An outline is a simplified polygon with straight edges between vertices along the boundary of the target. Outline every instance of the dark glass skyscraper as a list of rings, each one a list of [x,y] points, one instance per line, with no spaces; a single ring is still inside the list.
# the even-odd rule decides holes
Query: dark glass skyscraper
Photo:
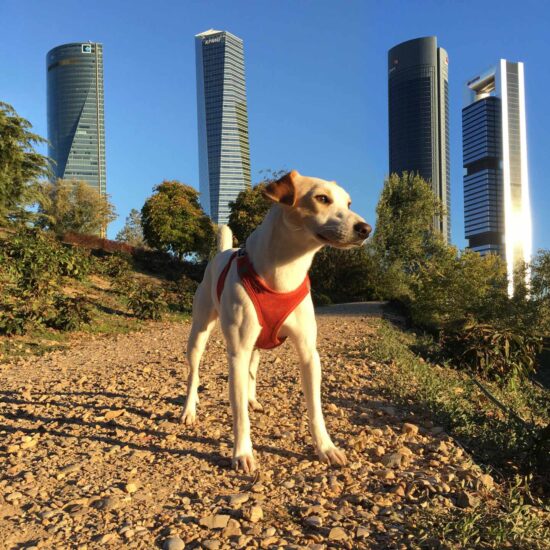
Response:
[[[449,136],[448,55],[444,49],[437,47],[437,37],[423,37],[404,42],[392,48],[388,53],[389,127],[389,172],[400,174],[404,171],[416,172],[432,185],[434,192],[446,209],[446,216],[433,222],[447,240],[450,240],[450,159]]]
[[[465,106],[462,113],[463,137],[464,191],[465,235],[469,242],[469,247],[482,254],[493,252],[501,255],[506,260],[511,293],[513,289],[514,270],[522,262],[529,262],[531,254],[531,219],[528,176],[524,80],[523,64],[501,60],[498,64],[468,81],[465,90]]]
[[[104,195],[106,190],[104,104],[103,69],[103,53],[101,43],[82,42],[61,45],[49,51],[47,55],[47,103],[49,155],[55,162],[53,169],[55,178],[84,180]]]
[[[219,224],[227,223],[229,215],[229,202],[234,201],[240,192],[251,185],[247,106],[245,80],[243,43],[241,39],[226,31],[217,31],[212,29],[196,35],[196,60],[200,185],[202,206],[215,222]]]

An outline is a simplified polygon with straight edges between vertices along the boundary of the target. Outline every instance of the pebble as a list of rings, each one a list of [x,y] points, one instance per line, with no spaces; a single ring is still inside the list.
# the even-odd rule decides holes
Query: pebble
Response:
[[[310,516],[306,518],[305,518],[304,522],[307,526],[311,527],[316,528],[322,527],[323,523],[323,518],[319,516]]]
[[[329,540],[340,541],[347,540],[348,536],[348,534],[343,528],[337,527],[333,527],[330,531],[328,536]]]
[[[238,493],[240,494],[235,494],[230,496],[229,499],[229,504],[233,507],[235,507],[247,502],[250,498],[248,494],[244,493]]]
[[[178,536],[171,536],[164,540],[163,546],[163,550],[184,550],[185,544],[183,540]]]
[[[252,506],[247,512],[245,517],[250,521],[250,522],[255,523],[263,519],[264,516],[262,507],[258,506]]]
[[[415,425],[410,423],[404,423],[402,429],[403,433],[408,435],[413,436],[417,435],[419,430],[418,426]]]
[[[200,519],[200,525],[204,526],[210,529],[224,529],[227,525],[231,516],[224,514],[215,514],[217,515],[212,515],[204,517]]]

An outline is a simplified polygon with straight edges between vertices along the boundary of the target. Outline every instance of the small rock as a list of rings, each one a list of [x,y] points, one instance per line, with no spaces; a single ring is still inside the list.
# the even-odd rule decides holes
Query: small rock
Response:
[[[370,536],[370,532],[366,527],[360,526],[357,529],[356,533],[356,537],[359,538],[367,538]]]
[[[247,502],[249,499],[249,495],[245,493],[238,493],[240,494],[235,494],[230,496],[229,498],[229,502],[230,506],[235,507]]]
[[[111,410],[107,411],[104,415],[105,420],[109,421],[123,415],[126,411],[125,409],[119,409],[117,410]]]
[[[345,540],[349,537],[348,536],[347,532],[343,529],[339,527],[335,527],[330,530],[330,531],[328,536],[329,540],[340,541]]]
[[[202,542],[203,549],[204,548],[208,550],[217,550],[220,548],[221,544],[222,543],[218,540],[214,539],[209,539]]]
[[[461,508],[465,508],[474,507],[478,505],[478,499],[471,494],[466,491],[461,491],[456,498],[456,505]]]
[[[130,494],[132,494],[138,491],[139,487],[139,485],[135,482],[128,482],[124,487],[126,492]]]
[[[400,453],[388,453],[383,456],[381,460],[382,464],[389,468],[400,468],[404,456]]]
[[[227,538],[235,536],[240,536],[241,534],[241,528],[240,523],[236,520],[232,518],[228,521],[227,525],[223,531],[223,536]]]
[[[315,528],[319,528],[322,527],[323,523],[323,519],[319,516],[310,516],[306,518],[305,518],[304,522],[307,526]]]
[[[215,515],[211,515],[200,519],[200,525],[204,526],[210,529],[225,529],[231,516],[224,514],[217,514]]]
[[[482,484],[488,489],[492,489],[494,486],[494,481],[492,477],[488,474],[484,474],[479,477]]]
[[[404,423],[402,428],[402,432],[405,434],[413,436],[417,435],[419,430],[418,426],[415,425],[410,423]]]
[[[183,540],[178,536],[170,536],[164,541],[163,546],[163,550],[184,550],[185,546],[185,544]]]
[[[248,511],[246,515],[246,517],[250,522],[255,523],[263,519],[264,514],[263,513],[263,509],[259,506],[252,506]]]

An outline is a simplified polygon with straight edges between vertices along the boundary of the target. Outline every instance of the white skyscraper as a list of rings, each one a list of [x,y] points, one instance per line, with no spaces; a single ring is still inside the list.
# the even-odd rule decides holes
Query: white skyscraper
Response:
[[[471,248],[481,253],[496,252],[506,260],[510,294],[514,286],[514,271],[521,262],[530,262],[532,249],[532,229],[529,190],[525,105],[524,64],[501,59],[497,65],[469,80],[466,85],[463,113],[463,163],[465,168],[464,185],[465,232]]]

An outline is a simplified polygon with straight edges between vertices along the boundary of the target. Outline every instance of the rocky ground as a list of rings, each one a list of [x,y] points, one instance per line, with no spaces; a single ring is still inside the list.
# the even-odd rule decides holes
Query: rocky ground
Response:
[[[186,377],[184,354],[189,323],[153,323],[140,332],[116,336],[78,336],[69,350],[0,366],[0,548],[163,548],[171,550],[186,548],[408,548],[406,524],[416,511],[432,507],[469,507],[491,490],[493,481],[466,458],[461,448],[439,427],[383,400],[377,388],[377,370],[383,367],[348,349],[374,331],[373,320],[354,310],[346,315],[319,315],[319,349],[324,367],[323,396],[328,428],[335,441],[347,451],[349,465],[338,470],[316,462],[309,436],[295,357],[289,343],[263,355],[259,373],[258,398],[265,412],[252,412],[252,433],[260,471],[253,477],[230,470],[232,438],[224,349],[219,331],[214,332],[203,362],[198,425],[188,429],[178,423]]]

